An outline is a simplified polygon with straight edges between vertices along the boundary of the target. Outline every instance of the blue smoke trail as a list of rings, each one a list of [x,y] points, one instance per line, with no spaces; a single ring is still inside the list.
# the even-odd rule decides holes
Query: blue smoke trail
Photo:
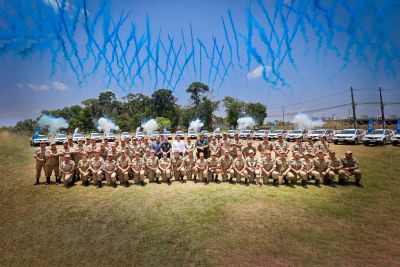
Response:
[[[191,52],[187,58],[186,59],[184,63],[177,79],[173,87],[172,91],[174,92],[176,88],[176,87],[180,80],[182,76],[184,70],[189,61],[193,55],[194,53],[194,51],[191,51]]]
[[[239,48],[239,44],[237,34],[233,20],[232,16],[231,11],[232,10],[228,9],[228,14],[230,21],[230,22],[234,36],[236,47],[236,55],[239,67],[242,68],[240,64]]]
[[[210,77],[212,72],[214,60],[215,54],[216,44],[216,40],[214,36],[212,37],[213,41],[213,47],[211,56],[210,65],[208,76],[208,80],[207,84],[210,84]],[[217,73],[217,70],[216,71]]]
[[[182,41],[184,48],[184,53],[186,59],[187,57],[187,49],[185,39],[183,30],[181,28],[181,33]]]
[[[253,27],[252,22],[253,24],[253,17],[251,12],[250,5],[247,9],[247,30],[248,32],[246,41],[247,49],[246,48],[247,56],[247,68],[248,72],[250,70],[251,58],[252,43]]]
[[[181,44],[177,53],[175,56],[174,62],[173,64],[173,68],[172,66],[170,77],[168,81],[168,84],[171,84],[172,78],[175,70],[175,66],[176,67],[180,52],[181,52],[182,48],[182,44]]]
[[[222,18],[224,17],[221,17],[224,30],[225,38],[228,45],[229,50],[229,54],[230,62],[232,62],[233,51],[232,50],[232,46],[230,42],[229,37],[225,23],[224,19]]]
[[[274,25],[269,16],[268,11],[263,2],[261,1],[263,0],[258,0],[258,4],[263,12],[269,25],[271,29],[271,35],[272,33],[275,38],[277,42],[279,39],[279,38],[275,30],[275,29]]]
[[[148,53],[145,61],[147,62],[148,75],[151,80],[151,76],[149,63],[149,59],[151,55],[151,36],[150,23],[148,15],[146,15],[146,25],[147,39],[147,43],[146,47],[147,53]]]
[[[191,41],[193,56],[192,57],[192,63],[195,76],[196,78],[196,72],[195,57],[195,51],[194,40],[193,35],[192,26],[193,25],[189,24],[190,25],[190,29]],[[200,78],[201,80],[201,77]]]

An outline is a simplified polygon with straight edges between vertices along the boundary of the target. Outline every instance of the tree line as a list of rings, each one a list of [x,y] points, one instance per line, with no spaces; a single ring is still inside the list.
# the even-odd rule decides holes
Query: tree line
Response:
[[[142,122],[155,117],[161,129],[164,125],[173,130],[188,128],[191,121],[198,118],[204,123],[204,129],[213,130],[214,126],[232,128],[236,129],[238,117],[249,116],[253,118],[257,125],[261,126],[267,116],[267,107],[261,103],[247,103],[231,96],[227,96],[221,101],[216,101],[211,99],[209,86],[200,82],[194,82],[185,90],[189,95],[191,102],[190,106],[182,106],[177,103],[177,99],[169,89],[159,89],[155,91],[149,96],[139,93],[138,94],[130,93],[123,97],[121,101],[117,100],[116,95],[109,91],[100,93],[98,98],[92,98],[81,101],[81,105],[75,105],[54,110],[42,110],[42,115],[49,115],[55,117],[61,117],[68,121],[69,125],[67,131],[70,132],[77,128],[84,132],[96,131],[97,121],[100,117],[106,117],[111,119],[119,126],[121,131],[133,131],[142,124]],[[24,131],[33,132],[37,126],[37,122],[40,118],[20,121],[12,128],[16,131]],[[225,118],[219,117],[214,114],[218,109],[223,104],[227,114]]]

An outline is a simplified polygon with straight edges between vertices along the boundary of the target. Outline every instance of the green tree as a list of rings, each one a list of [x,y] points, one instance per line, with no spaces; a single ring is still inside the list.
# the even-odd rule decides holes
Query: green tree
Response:
[[[196,117],[200,118],[200,120],[204,122],[204,127],[208,130],[212,130],[213,116],[213,112],[218,109],[219,103],[218,101],[212,101],[206,97],[203,97],[202,101],[199,104],[196,108]]]
[[[232,126],[235,130],[237,126],[237,121],[240,117],[244,115],[244,111],[245,103],[233,97],[227,96],[223,99],[223,101],[226,112],[226,119],[230,127]]]
[[[256,120],[257,125],[260,126],[263,124],[264,120],[267,116],[267,109],[265,105],[261,103],[247,103],[245,107],[245,110],[246,114],[252,117]]]
[[[199,105],[204,94],[208,93],[209,91],[209,86],[203,83],[199,82],[193,82],[186,90],[186,92],[190,94],[190,97],[196,107],[197,106]]]
[[[170,120],[164,117],[156,117],[156,121],[158,126],[159,131],[162,131],[163,130],[165,126],[170,130],[172,125]]]
[[[116,97],[114,93],[110,91],[106,91],[108,92],[103,92],[99,94],[99,99],[98,97],[99,103],[100,108],[101,106],[101,116],[110,115],[111,115],[113,108],[113,104],[115,103],[116,99]]]
[[[73,126],[71,130],[77,127],[79,128],[81,132],[90,132],[96,129],[94,123],[94,119],[91,115],[91,113],[90,108],[86,107],[82,109],[82,110],[76,118],[69,123]]]
[[[31,119],[26,119],[28,120],[20,121],[13,127],[13,129],[14,131],[19,132],[26,132],[32,134],[33,134],[37,126],[36,121]]]
[[[178,108],[176,103],[177,99],[173,96],[172,91],[168,89],[159,89],[153,93],[151,97],[152,101],[153,115],[157,117],[164,117],[169,119],[174,127],[176,126],[179,121],[179,115]]]

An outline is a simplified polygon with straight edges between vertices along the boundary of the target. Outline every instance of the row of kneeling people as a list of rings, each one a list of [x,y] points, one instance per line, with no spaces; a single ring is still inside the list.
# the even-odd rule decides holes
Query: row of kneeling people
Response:
[[[88,186],[91,179],[96,187],[101,187],[104,178],[107,185],[117,187],[117,179],[121,185],[130,186],[129,179],[133,178],[135,183],[144,185],[145,176],[151,182],[166,182],[170,184],[172,179],[183,183],[187,181],[202,182],[206,184],[212,181],[219,183],[219,175],[223,181],[251,183],[255,183],[259,186],[269,183],[271,178],[273,185],[277,186],[284,183],[289,186],[294,186],[300,179],[302,187],[307,187],[308,181],[315,178],[315,185],[319,187],[323,184],[333,186],[337,175],[339,185],[345,185],[346,180],[354,176],[356,185],[360,187],[361,173],[358,162],[353,156],[351,151],[347,151],[342,159],[337,157],[335,151],[329,150],[328,156],[321,150],[317,151],[315,158],[311,158],[309,152],[304,152],[302,159],[299,152],[294,152],[293,157],[289,157],[283,151],[277,158],[271,158],[271,150],[265,150],[261,158],[257,159],[253,150],[249,150],[249,156],[245,157],[240,151],[235,158],[231,157],[228,150],[224,150],[221,157],[217,157],[216,153],[212,152],[210,158],[206,159],[201,152],[198,159],[192,150],[189,150],[187,155],[183,157],[176,150],[170,159],[165,152],[160,160],[153,149],[149,157],[143,156],[137,151],[133,159],[127,157],[123,150],[116,159],[112,153],[108,154],[106,160],[101,157],[99,151],[95,151],[94,157],[90,159],[85,151],[81,152],[82,157],[76,164],[69,153],[64,154],[61,162],[48,163],[52,158],[46,157],[42,159],[36,152],[34,156],[36,160],[36,184],[38,184],[42,168],[44,168],[47,184],[50,184],[50,178],[53,172],[57,183],[62,183],[68,188],[77,180],[82,180],[83,185]]]

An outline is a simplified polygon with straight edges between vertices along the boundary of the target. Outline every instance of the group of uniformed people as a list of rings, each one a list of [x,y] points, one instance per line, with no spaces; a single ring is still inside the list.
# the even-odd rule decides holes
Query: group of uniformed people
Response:
[[[194,143],[189,136],[185,141],[177,135],[172,145],[164,135],[157,136],[155,140],[151,142],[145,137],[139,139],[135,137],[118,140],[111,144],[105,139],[99,145],[94,139],[78,140],[77,144],[73,143],[71,138],[64,142],[62,148],[58,149],[53,142],[48,149],[45,143],[41,143],[34,155],[36,162],[36,184],[39,184],[40,176],[43,168],[46,178],[46,184],[50,184],[50,177],[54,173],[57,183],[63,183],[68,189],[76,181],[81,180],[83,186],[89,186],[91,180],[97,188],[102,187],[102,182],[105,178],[107,186],[117,187],[117,180],[121,186],[130,186],[129,180],[133,179],[135,184],[145,185],[145,177],[151,182],[171,184],[172,179],[183,183],[187,181],[202,182],[206,184],[213,182],[220,183],[219,176],[223,182],[232,182],[249,184],[254,183],[259,186],[272,182],[275,187],[283,184],[294,186],[300,179],[302,186],[306,188],[310,180],[315,179],[315,184],[318,188],[323,184],[334,187],[334,180],[337,175],[339,185],[344,185],[351,176],[355,176],[355,184],[360,187],[361,173],[358,162],[353,156],[351,151],[346,151],[344,158],[338,158],[324,136],[320,136],[319,141],[315,143],[308,137],[304,143],[299,136],[291,146],[279,134],[276,141],[271,142],[266,134],[256,148],[250,136],[244,141],[240,140],[237,134],[231,141],[225,132],[221,137],[210,136],[206,139],[201,133]]]

